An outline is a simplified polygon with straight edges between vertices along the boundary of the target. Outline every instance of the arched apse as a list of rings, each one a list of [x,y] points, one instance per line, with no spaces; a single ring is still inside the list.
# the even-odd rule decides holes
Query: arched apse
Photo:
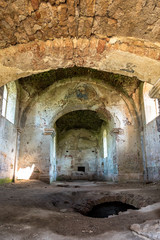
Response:
[[[133,179],[137,180],[143,177],[142,171],[141,150],[139,144],[139,129],[138,112],[134,101],[135,95],[139,85],[136,79],[131,81],[128,88],[127,85],[127,81],[117,81],[119,85],[113,86],[114,79],[112,79],[111,83],[98,79],[93,78],[89,76],[80,75],[80,76],[69,77],[66,79],[62,79],[54,82],[45,88],[40,89],[38,84],[38,94],[35,90],[33,85],[27,85],[21,84],[26,101],[23,106],[21,114],[21,126],[22,130],[20,151],[19,166],[26,166],[27,164],[36,163],[37,171],[39,171],[39,176],[48,176],[50,165],[50,136],[43,136],[44,129],[48,129],[53,128],[55,122],[62,116],[70,112],[82,110],[89,110],[94,111],[103,116],[107,119],[112,119],[112,126],[108,132],[109,136],[114,136],[116,148],[113,158],[117,163],[118,175],[116,179],[120,180],[127,179]],[[109,81],[109,75],[105,80]],[[128,137],[132,133],[132,138]],[[29,87],[32,91],[28,91]],[[114,177],[112,173],[113,179],[114,181]]]
[[[57,180],[75,180],[79,179],[88,180],[117,180],[118,173],[117,162],[115,158],[116,147],[115,140],[115,136],[109,134],[114,124],[111,118],[106,119],[104,115],[102,121],[101,117],[103,116],[94,111],[88,110],[79,110],[77,111],[73,111],[63,115],[56,121],[55,126],[57,138],[56,137],[57,148],[56,152],[57,154],[56,158],[57,168]],[[106,148],[108,153],[105,157],[104,154],[103,134],[104,130],[106,130],[106,140],[105,150]]]

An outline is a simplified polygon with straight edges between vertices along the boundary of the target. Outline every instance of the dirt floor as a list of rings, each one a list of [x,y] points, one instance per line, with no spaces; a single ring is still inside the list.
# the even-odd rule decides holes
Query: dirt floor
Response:
[[[0,240],[55,240],[72,240],[77,239],[82,240],[86,239],[99,240],[141,240],[139,236],[134,235],[130,228],[131,225],[135,223],[141,224],[147,220],[160,219],[160,184],[156,183],[144,184],[138,184],[134,183],[126,184],[114,184],[102,182],[87,182],[83,181],[67,182],[56,182],[50,185],[43,183],[43,182],[31,180],[32,181],[20,181],[16,184],[12,183],[8,184],[0,185]],[[119,201],[133,205],[140,210],[129,210],[118,215],[107,218],[93,218],[87,217],[81,214],[91,210],[94,205],[111,201]]]

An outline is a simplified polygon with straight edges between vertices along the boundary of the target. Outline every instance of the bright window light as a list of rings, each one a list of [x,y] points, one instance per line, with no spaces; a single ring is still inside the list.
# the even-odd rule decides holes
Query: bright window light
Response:
[[[103,151],[104,157],[105,159],[108,155],[107,150],[107,133],[105,129],[103,132]]]
[[[156,99],[150,98],[149,93],[149,92],[152,88],[154,86],[148,83],[145,83],[144,86],[143,90],[144,100],[145,115],[146,119],[146,124],[150,122],[156,118],[159,114],[159,108],[158,99]]]
[[[2,109],[2,116],[5,117],[6,117],[6,113],[7,103],[7,99],[8,93],[6,85],[5,84],[3,92],[3,96]]]
[[[15,119],[16,105],[17,91],[15,82],[12,82],[8,83],[8,84],[4,86],[3,94],[2,111],[2,116],[4,117],[12,123],[14,124]]]

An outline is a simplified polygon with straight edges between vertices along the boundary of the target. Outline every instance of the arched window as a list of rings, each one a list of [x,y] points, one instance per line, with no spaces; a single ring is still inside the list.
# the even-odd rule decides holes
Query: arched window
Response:
[[[5,117],[6,117],[7,103],[8,95],[8,91],[6,85],[5,85],[3,89],[3,94],[2,107],[2,116]]]
[[[8,84],[4,86],[3,93],[2,110],[2,116],[4,117],[12,123],[14,124],[15,118],[16,105],[17,91],[15,82],[12,82],[8,83]]]
[[[105,129],[103,132],[103,156],[105,159],[108,155],[107,148],[107,132]]]
[[[145,112],[146,124],[150,122],[156,118],[159,114],[159,103],[158,99],[156,99],[150,98],[149,93],[149,92],[152,88],[154,86],[148,83],[144,83],[143,92],[144,104]]]

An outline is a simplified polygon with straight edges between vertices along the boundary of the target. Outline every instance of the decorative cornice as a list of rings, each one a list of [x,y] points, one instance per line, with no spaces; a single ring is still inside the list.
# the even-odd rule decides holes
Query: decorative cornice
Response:
[[[48,135],[55,136],[56,133],[54,128],[44,128],[43,133],[43,135]]]

